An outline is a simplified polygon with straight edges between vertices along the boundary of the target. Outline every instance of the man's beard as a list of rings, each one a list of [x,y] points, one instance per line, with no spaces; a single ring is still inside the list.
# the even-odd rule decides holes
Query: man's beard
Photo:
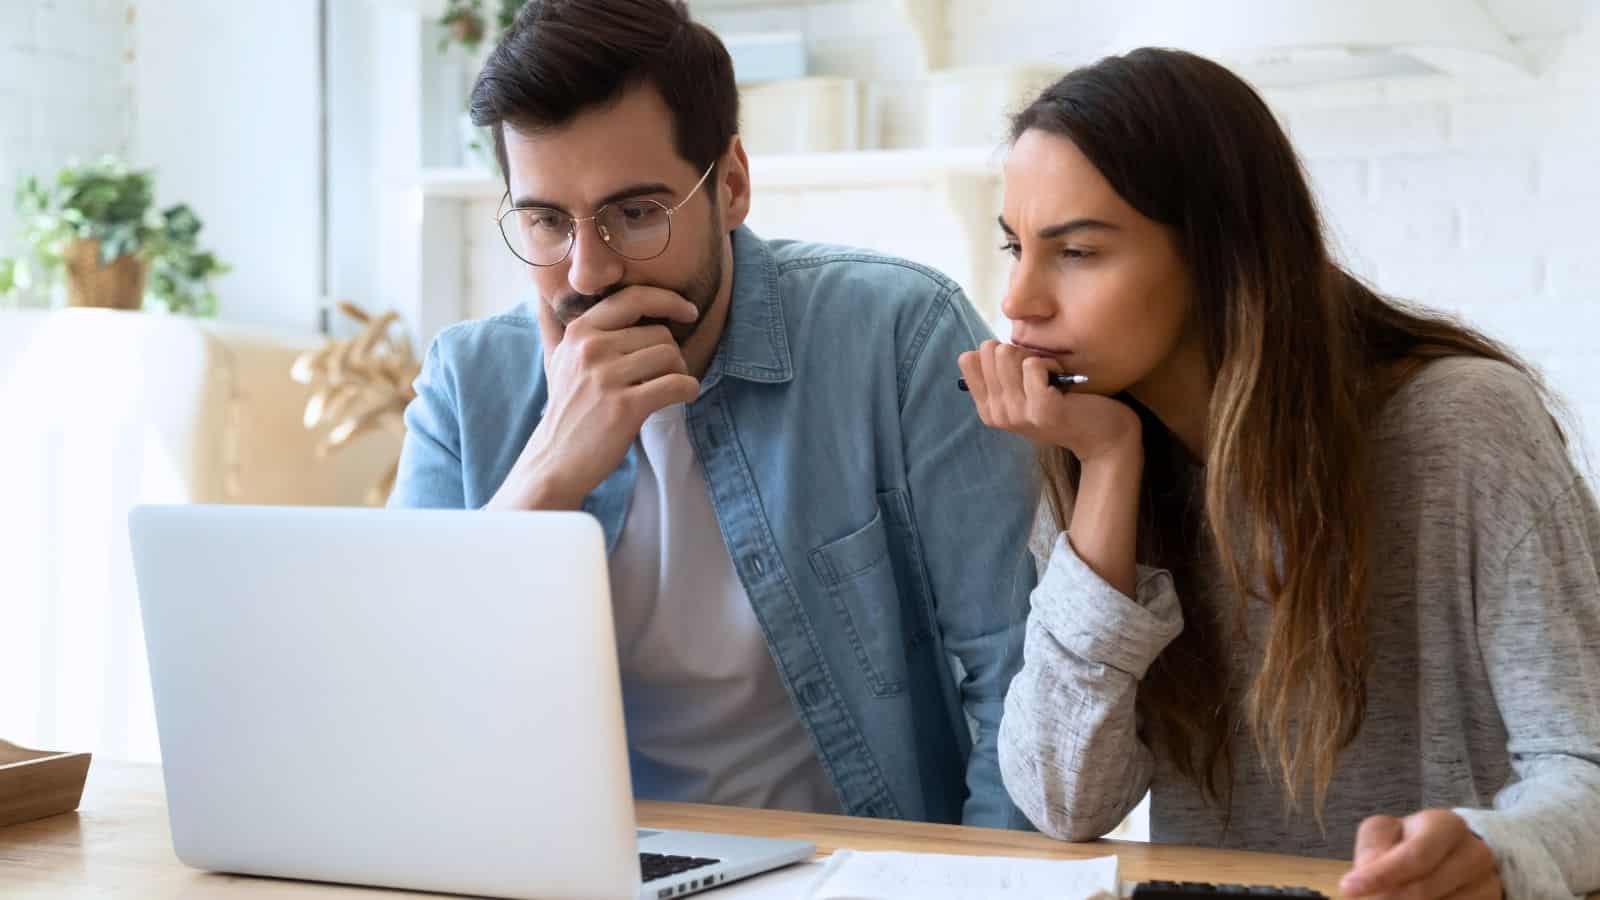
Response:
[[[696,332],[715,300],[722,281],[723,269],[723,232],[719,223],[711,232],[712,239],[694,276],[684,285],[650,284],[644,282],[622,283],[608,287],[599,294],[587,295],[570,292],[559,297],[553,304],[554,314],[564,325],[568,325],[599,302],[628,287],[642,284],[674,292],[691,302],[700,313],[695,321],[687,323],[675,320],[653,317],[642,318],[635,324],[639,326],[660,325],[667,327],[678,345],[682,347]]]

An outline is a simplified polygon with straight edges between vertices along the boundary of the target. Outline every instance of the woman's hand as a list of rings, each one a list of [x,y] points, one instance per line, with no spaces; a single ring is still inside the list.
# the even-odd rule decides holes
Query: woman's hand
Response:
[[[1367,818],[1360,826],[1356,840],[1353,869],[1341,880],[1340,891],[1347,897],[1400,898],[1407,900],[1429,900],[1448,897],[1452,900],[1501,900],[1504,892],[1495,860],[1488,846],[1468,828],[1463,818],[1447,810],[1431,809],[1400,819],[1383,815]]]
[[[1072,509],[1069,540],[1078,557],[1111,586],[1129,598],[1136,599],[1137,585],[1136,546],[1138,506],[1144,462],[1141,420],[1131,407],[1108,397],[1087,393],[1061,392],[1049,384],[1049,373],[1061,370],[1056,361],[991,340],[957,359],[982,421],[990,427],[1015,433],[1034,442],[1066,448],[1082,466],[1076,492],[1071,498],[1056,498]]]
[[[1057,361],[991,339],[957,359],[982,421],[990,427],[1015,433],[1037,443],[1066,447],[1084,466],[1108,455],[1142,449],[1140,420],[1132,408],[1116,400],[1087,392],[1063,392],[1049,385],[1049,374],[1063,370]]]

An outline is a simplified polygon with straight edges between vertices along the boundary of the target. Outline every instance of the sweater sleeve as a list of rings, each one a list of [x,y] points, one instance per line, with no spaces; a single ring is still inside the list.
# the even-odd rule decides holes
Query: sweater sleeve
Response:
[[[1531,525],[1496,571],[1484,572],[1477,603],[1477,634],[1490,682],[1507,734],[1514,777],[1494,798],[1492,809],[1456,809],[1495,854],[1508,900],[1567,897],[1600,890],[1600,856],[1594,852],[1595,835],[1600,835],[1600,567],[1600,517],[1591,494],[1579,478]]]
[[[1000,731],[999,762],[1010,797],[1041,832],[1066,840],[1094,840],[1115,828],[1140,801],[1150,785],[1154,756],[1138,735],[1136,701],[1138,686],[1148,668],[1182,628],[1181,609],[1168,572],[1140,567],[1136,600],[1118,592],[1077,556],[1066,533],[1056,534],[1032,597],[1022,668],[1011,684]]]

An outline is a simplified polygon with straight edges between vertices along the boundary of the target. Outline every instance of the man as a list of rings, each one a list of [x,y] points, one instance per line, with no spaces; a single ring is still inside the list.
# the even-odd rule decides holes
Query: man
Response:
[[[729,58],[719,39],[667,0],[533,0],[490,57],[472,92],[473,120],[493,128],[508,190],[501,225],[508,247],[526,264],[538,297],[512,313],[447,329],[430,349],[407,420],[409,429],[392,506],[585,510],[598,518],[607,536],[634,786],[643,797],[1000,826],[1022,825],[997,774],[996,739],[1004,692],[1018,667],[1033,571],[1025,544],[1039,489],[1030,447],[982,425],[957,383],[956,357],[988,336],[958,287],[936,272],[898,259],[819,245],[764,241],[742,226],[751,205],[750,166],[736,133],[737,94]]]

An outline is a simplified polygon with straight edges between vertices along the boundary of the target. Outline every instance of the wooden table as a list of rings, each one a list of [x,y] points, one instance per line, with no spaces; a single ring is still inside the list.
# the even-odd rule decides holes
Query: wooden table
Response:
[[[172,852],[160,771],[157,766],[94,762],[79,812],[0,829],[0,896],[10,900],[22,898],[176,898],[180,900],[241,897],[298,900],[356,896],[393,899],[413,895],[406,893],[210,874],[188,869]],[[641,802],[638,815],[643,826],[800,838],[816,842],[821,856],[841,848],[1070,859],[1118,854],[1121,877],[1127,880],[1159,879],[1302,885],[1336,896],[1336,884],[1349,865],[1335,861],[1114,841],[1070,845],[1038,835],[987,829],[690,805]]]

